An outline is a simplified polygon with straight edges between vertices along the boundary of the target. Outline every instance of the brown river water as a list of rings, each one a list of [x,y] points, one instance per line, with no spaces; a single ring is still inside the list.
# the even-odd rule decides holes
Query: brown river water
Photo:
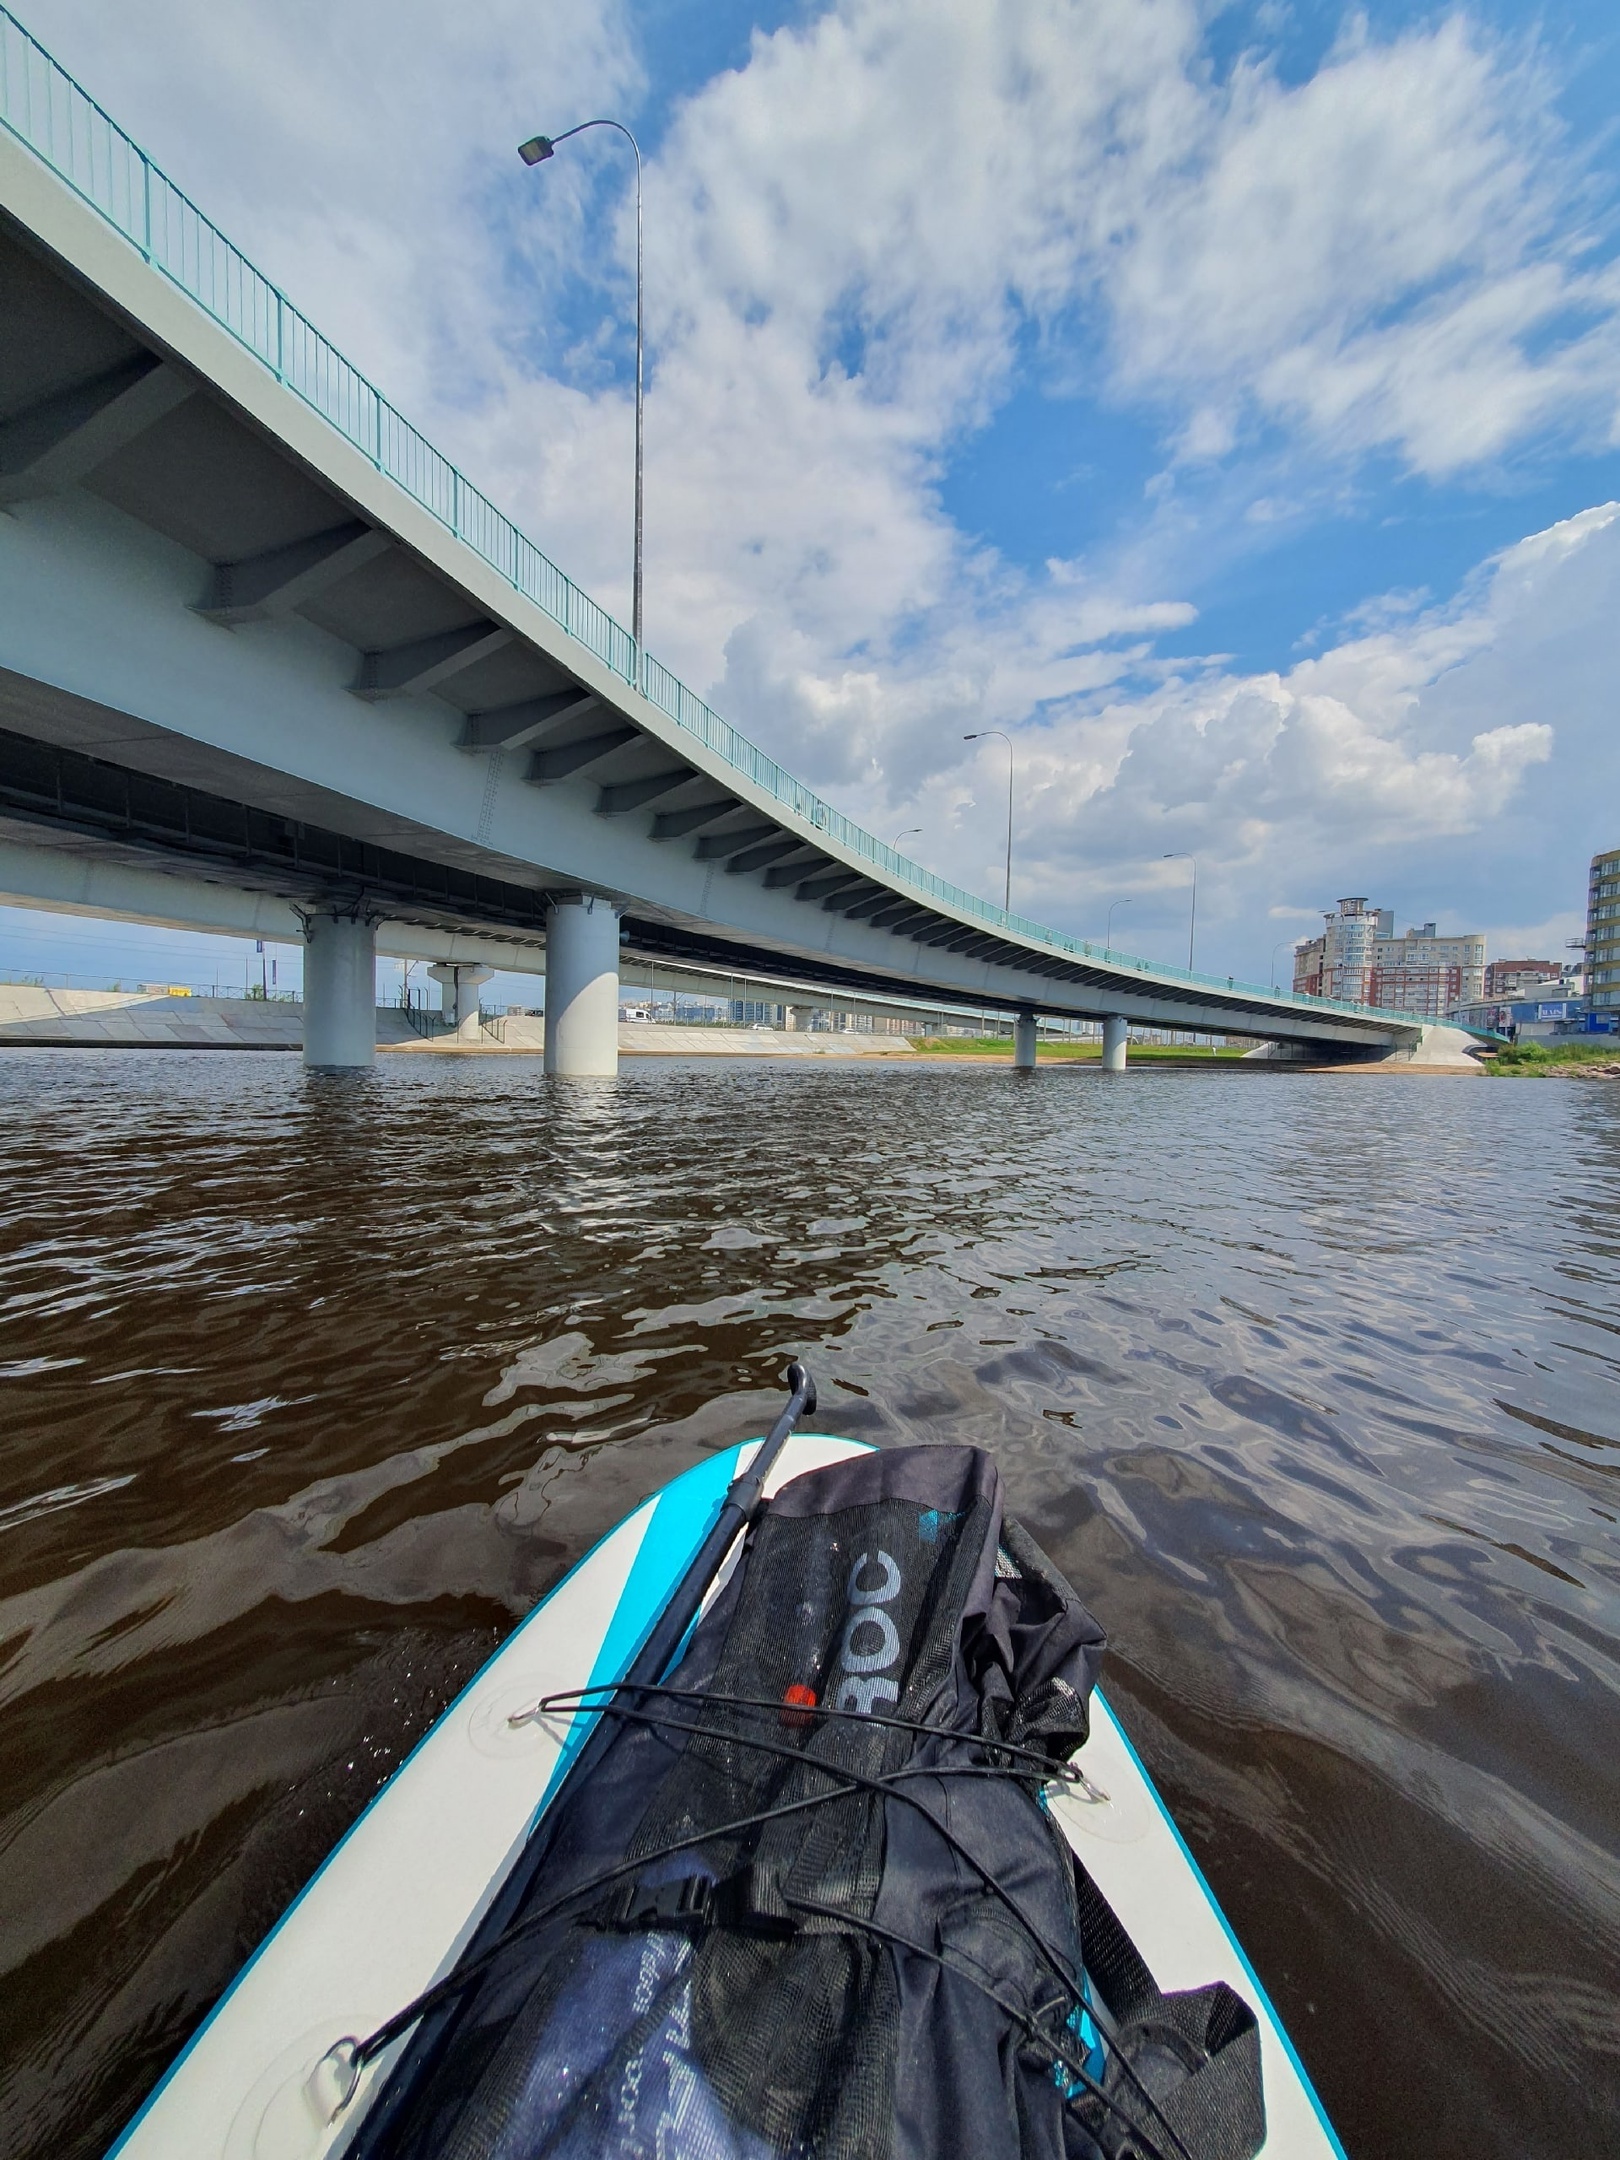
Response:
[[[371,1078],[309,1082],[290,1056],[0,1052],[0,2151],[10,2160],[97,2156],[300,1884],[431,1720],[541,1592],[632,1504],[703,1453],[763,1428],[787,1356],[802,1353],[822,1383],[820,1427],[886,1442],[976,1442],[995,1452],[1018,1510],[1110,1630],[1106,1687],[1271,1992],[1354,2159],[1589,2155],[1615,2150],[1620,2039],[1620,1084],[1212,1071],[1095,1071],[637,1060],[614,1082],[545,1082],[533,1061],[388,1059]]]

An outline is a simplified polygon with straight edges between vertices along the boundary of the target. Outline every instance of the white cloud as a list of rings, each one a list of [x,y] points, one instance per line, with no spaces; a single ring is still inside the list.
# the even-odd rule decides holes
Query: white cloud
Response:
[[[1494,947],[1522,942],[1523,925],[1566,923],[1582,896],[1586,856],[1612,840],[1620,767],[1612,685],[1620,678],[1620,504],[1603,505],[1529,538],[1487,563],[1453,603],[1342,644],[1283,673],[1240,676],[1218,670],[1092,711],[1078,707],[1053,724],[1027,764],[1025,901],[1088,923],[1105,895],[1134,891],[1149,901],[1186,873],[1160,860],[1171,849],[1194,853],[1200,865],[1200,915],[1257,966],[1262,917],[1285,929],[1300,908],[1328,904],[1342,892],[1367,892],[1402,910],[1492,932]],[[1523,912],[1537,901],[1565,902],[1554,915]]]
[[[1187,457],[1220,457],[1252,417],[1298,424],[1332,450],[1394,449],[1414,470],[1440,475],[1480,462],[1547,424],[1585,422],[1601,436],[1616,412],[1617,287],[1612,268],[1597,266],[1558,159],[1548,83],[1533,64],[1505,53],[1459,13],[1381,45],[1361,30],[1304,83],[1286,86],[1260,65],[1239,66],[1224,96],[1202,100],[1193,139],[1175,163],[1118,175],[1117,244],[1107,282],[1115,317],[1118,379],[1190,401],[1180,440]]]
[[[1107,332],[1098,394],[1161,405],[1184,455],[1225,456],[1257,425],[1290,425],[1314,458],[1387,447],[1430,474],[1495,455],[1547,425],[1607,427],[1614,396],[1613,289],[1586,263],[1538,73],[1456,17],[1384,44],[1349,41],[1297,87],[1245,65],[1220,89],[1201,66],[1201,13],[1180,0],[1005,0],[847,0],[804,26],[757,39],[749,66],[708,85],[686,110],[652,173],[649,219],[659,233],[651,533],[656,635],[681,670],[811,781],[858,792],[875,823],[962,781],[960,735],[972,725],[1024,726],[1031,773],[1071,756],[1055,796],[1094,785],[1101,744],[1127,733],[1120,717],[1065,732],[1029,716],[1140,667],[1140,640],[1193,612],[1154,572],[1225,545],[1219,533],[1188,531],[1173,500],[1132,561],[1088,561],[1021,576],[966,544],[941,516],[933,486],[943,458],[1005,392],[1029,323],[1060,344],[1088,308]],[[1281,731],[1263,824],[1337,799],[1345,816],[1454,832],[1494,814],[1545,737],[1483,728],[1480,743],[1391,762],[1367,699],[1394,656],[1362,649],[1354,700],[1336,703],[1329,669]],[[1220,726],[1177,766],[1182,787],[1221,785]],[[1330,784],[1287,795],[1289,761]]]

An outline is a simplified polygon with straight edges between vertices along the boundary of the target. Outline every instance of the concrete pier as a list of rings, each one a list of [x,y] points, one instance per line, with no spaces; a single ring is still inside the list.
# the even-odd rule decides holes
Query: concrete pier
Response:
[[[481,1019],[478,993],[483,983],[490,979],[494,971],[486,966],[459,963],[439,963],[427,969],[430,977],[439,983],[441,991],[441,1010],[458,1040],[464,1044],[477,1045],[481,1032]]]
[[[1105,1071],[1125,1072],[1127,1063],[1128,1023],[1125,1017],[1116,1014],[1104,1017],[1103,1030],[1102,1066]]]
[[[546,910],[547,954],[545,1009],[544,1070],[549,1074],[580,1076],[615,1076],[618,1062],[619,912],[612,902],[596,894],[573,894],[556,898]]]
[[[1015,1017],[1013,1067],[1018,1070],[1033,1070],[1036,1064],[1037,1044],[1037,1019],[1033,1013],[1020,1013]]]
[[[305,935],[304,990],[304,1062],[308,1069],[335,1070],[369,1068],[374,1061],[376,1028],[375,925],[348,914],[318,914],[308,917]]]

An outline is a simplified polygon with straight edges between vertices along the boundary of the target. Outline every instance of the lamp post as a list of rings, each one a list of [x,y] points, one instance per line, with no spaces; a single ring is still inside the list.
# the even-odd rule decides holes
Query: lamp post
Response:
[[[1119,906],[1133,904],[1132,899],[1118,899],[1110,904],[1105,931],[1105,960],[1111,948],[1111,930],[1112,916]]]
[[[621,122],[609,119],[592,119],[553,137],[537,135],[520,145],[518,154],[525,164],[532,167],[553,157],[557,145],[591,128],[603,127],[617,131],[629,142],[635,159],[636,181],[636,310],[634,524],[632,635],[635,650],[637,683],[641,679],[640,659],[643,642],[643,460],[644,308],[642,179],[642,157],[634,134]]]
[[[966,733],[962,739],[969,742],[995,737],[1002,740],[1007,746],[1009,755],[1006,866],[1004,890],[1004,914],[1010,914],[1010,882],[1013,836],[1014,796],[1014,754],[1011,738],[999,729]]]
[[[1180,851],[1164,854],[1163,860],[1188,860],[1192,869],[1191,904],[1189,923],[1188,973],[1194,972],[1194,947],[1196,920],[1196,891],[1197,869],[1195,858],[1190,854]]]
[[[921,828],[907,828],[898,834],[892,843],[893,848],[897,853],[902,842],[908,838],[919,834],[925,829]]]
[[[1271,987],[1274,993],[1280,988],[1276,980],[1275,960],[1278,951],[1286,944],[1297,948],[1297,938],[1286,937],[1275,942],[1271,951],[1269,972],[1271,980]],[[1289,989],[1292,991],[1292,982]]]

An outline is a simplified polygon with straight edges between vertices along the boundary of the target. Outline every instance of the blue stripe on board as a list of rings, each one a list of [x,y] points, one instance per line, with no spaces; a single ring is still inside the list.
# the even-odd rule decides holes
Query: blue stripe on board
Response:
[[[1349,2160],[1284,2024],[1277,2013],[1252,1964],[1150,1776],[1116,1713],[1103,1701],[1116,1730],[1149,1795],[1170,1830],[1210,1908],[1215,1915],[1281,2042],[1337,2160]],[[1101,1689],[1095,1690],[1099,1700],[1103,1700]]]
[[[592,1666],[589,1685],[602,1688],[623,1678],[717,1519],[728,1487],[737,1473],[741,1448],[732,1448],[691,1469],[660,1492],[654,1512]],[[576,1713],[531,1823],[540,1819],[600,1713],[599,1709]]]

